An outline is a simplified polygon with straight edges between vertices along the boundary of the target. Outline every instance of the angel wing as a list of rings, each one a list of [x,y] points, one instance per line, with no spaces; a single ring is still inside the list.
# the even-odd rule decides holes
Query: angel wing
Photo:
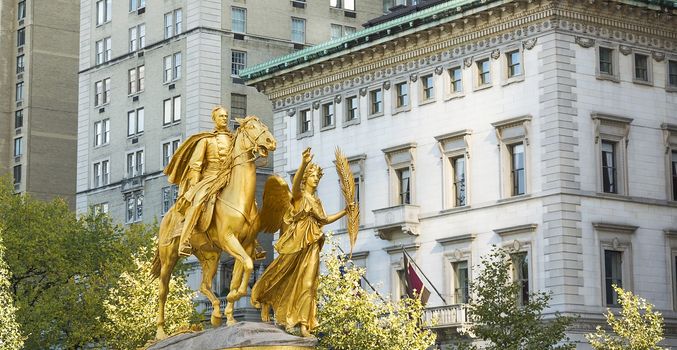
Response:
[[[283,217],[291,205],[291,193],[285,180],[281,176],[273,175],[267,179],[264,189],[262,207],[257,216],[259,231],[273,233],[277,231],[281,228]]]

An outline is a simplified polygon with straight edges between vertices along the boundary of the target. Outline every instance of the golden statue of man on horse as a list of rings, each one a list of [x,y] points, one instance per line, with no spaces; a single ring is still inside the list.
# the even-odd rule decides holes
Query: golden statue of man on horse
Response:
[[[188,138],[179,148],[164,171],[170,182],[179,186],[179,198],[161,221],[157,249],[152,272],[160,281],[156,339],[164,339],[165,306],[171,274],[180,256],[195,255],[201,265],[202,275],[200,290],[212,303],[211,323],[217,327],[221,322],[220,302],[211,289],[222,250],[236,259],[224,312],[229,326],[235,323],[233,316],[234,303],[247,293],[248,284],[253,268],[253,260],[257,258],[257,235],[260,231],[273,232],[281,230],[280,241],[289,242],[275,247],[280,255],[265,273],[259,287],[254,286],[255,306],[261,308],[264,320],[268,319],[268,308],[284,316],[287,328],[300,324],[303,336],[308,336],[315,325],[315,303],[311,302],[304,306],[295,300],[315,299],[322,234],[321,227],[347,214],[352,248],[357,234],[359,212],[354,203],[354,182],[346,158],[337,150],[337,168],[346,200],[346,209],[329,216],[325,215],[315,191],[322,172],[316,164],[311,164],[312,155],[309,148],[304,152],[302,166],[291,191],[283,178],[273,175],[266,182],[261,209],[255,202],[256,180],[255,160],[276,149],[276,141],[266,125],[255,116],[235,119],[239,126],[234,134],[228,128],[228,112],[218,105],[212,111],[211,116],[215,127],[213,131],[198,133]],[[303,296],[284,303],[278,302],[284,291],[294,291],[295,295]],[[314,266],[301,276],[289,275],[289,271],[301,269],[308,264]],[[281,283],[287,280],[302,278],[304,283]],[[312,240],[306,239],[308,229],[301,228],[312,228]]]

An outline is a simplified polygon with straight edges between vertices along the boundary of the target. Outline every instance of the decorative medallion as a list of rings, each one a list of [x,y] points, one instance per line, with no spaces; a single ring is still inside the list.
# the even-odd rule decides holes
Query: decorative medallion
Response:
[[[365,87],[361,88],[360,88],[359,92],[360,96],[364,97],[365,95],[366,97],[367,92],[367,88]]]
[[[300,95],[296,95],[294,98],[294,102],[296,103],[301,102],[302,98],[302,96]]]
[[[495,60],[499,58],[500,58],[500,50],[498,49],[496,49],[491,52],[491,57]]]
[[[411,82],[416,82],[418,77],[418,74],[414,73],[415,74],[411,74],[410,77]]]
[[[321,96],[322,92],[322,90],[320,88],[316,88],[313,92],[313,96],[316,97],[317,97]]]
[[[624,45],[620,45],[619,48],[619,52],[626,56],[630,54],[632,51],[632,49],[628,46]]]
[[[441,75],[443,73],[443,69],[442,66],[438,66],[435,68],[435,72],[437,75]]]
[[[316,110],[319,109],[320,105],[320,102],[318,101],[314,101],[312,106],[314,107],[312,108]]]
[[[653,59],[657,61],[658,62],[662,62],[665,58],[665,53],[661,52],[653,51],[652,54]]]
[[[472,57],[468,57],[464,59],[464,63],[465,67],[469,68],[470,66],[471,68],[473,60]]]
[[[303,96],[304,100],[305,98],[306,100],[311,98],[311,93],[309,92],[305,92]]]
[[[390,81],[386,81],[383,84],[384,91],[385,89],[386,91],[390,89]]]
[[[537,38],[533,38],[523,41],[523,48],[529,50],[533,49],[534,48],[537,41]]]
[[[331,92],[331,87],[329,86],[325,86],[323,89],[323,93],[326,94],[332,93]]]
[[[584,48],[589,48],[593,46],[594,46],[595,42],[594,39],[581,37],[576,37],[575,40],[576,43],[580,46]]]
[[[290,97],[287,97],[285,100],[285,105],[288,105],[292,103],[293,101],[294,100]]]
[[[293,109],[288,109],[287,112],[288,117],[293,117],[295,115],[296,111],[296,110],[292,108]]]
[[[614,237],[612,241],[612,245],[613,249],[618,250],[620,246],[620,242],[619,242],[618,238]]]
[[[342,96],[340,95],[336,95],[334,99],[334,101],[336,104],[340,104],[342,99]]]
[[[458,249],[456,249],[453,254],[455,260],[460,260],[462,257],[462,252]]]
[[[520,242],[518,240],[514,240],[512,244],[512,247],[514,251],[519,251],[521,246]]]
[[[333,91],[336,92],[340,90],[341,89],[341,85],[338,83],[337,83],[333,85]]]

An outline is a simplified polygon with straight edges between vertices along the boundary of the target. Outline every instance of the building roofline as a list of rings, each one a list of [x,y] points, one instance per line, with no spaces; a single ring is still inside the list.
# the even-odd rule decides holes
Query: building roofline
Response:
[[[355,47],[386,37],[391,37],[396,34],[412,30],[425,24],[458,14],[465,16],[467,11],[482,7],[486,7],[493,3],[510,3],[516,0],[450,0],[391,20],[356,32],[352,34],[326,42],[243,69],[240,73],[240,77],[250,84],[265,79],[261,78],[313,61],[338,53],[344,52]],[[624,3],[634,6],[646,7],[656,10],[663,8],[670,8],[677,9],[677,0],[614,0],[620,3]]]

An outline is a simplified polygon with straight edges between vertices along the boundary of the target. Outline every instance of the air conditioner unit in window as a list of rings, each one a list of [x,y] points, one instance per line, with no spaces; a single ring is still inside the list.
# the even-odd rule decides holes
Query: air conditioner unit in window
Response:
[[[14,158],[14,162],[17,163],[19,163],[21,160],[21,156],[19,156],[21,155],[17,156]]]
[[[140,96],[136,95],[132,97],[133,102],[135,102],[139,101],[139,97]]]
[[[234,33],[234,39],[237,40],[244,40],[244,35],[239,33]]]
[[[15,134],[17,135],[21,134],[22,130],[21,126],[20,128],[19,126],[17,129],[16,127]]]
[[[136,136],[135,138],[132,138],[131,142],[133,143],[131,144],[135,144],[138,143],[138,139]]]
[[[141,15],[141,14],[145,13],[145,9],[146,11],[145,7],[141,7],[143,8],[139,8],[137,11],[137,15]]]
[[[345,11],[344,13],[345,17],[352,18],[356,18],[356,12],[350,11]]]
[[[18,48],[18,53],[21,54],[24,52],[23,47],[24,46],[22,46]]]
[[[105,108],[99,108],[99,113],[104,113],[105,112]]]
[[[144,51],[138,51],[137,53],[137,57],[144,57]]]
[[[21,107],[22,105],[22,101],[17,101],[16,103],[16,107]]]
[[[21,20],[19,20],[18,25],[20,27],[24,25],[24,23],[25,23],[23,19]]]
[[[168,85],[168,89],[171,90],[175,89],[175,84],[173,83]]]
[[[306,4],[305,1],[298,1],[292,0],[291,2],[293,7],[298,8],[305,8]]]

